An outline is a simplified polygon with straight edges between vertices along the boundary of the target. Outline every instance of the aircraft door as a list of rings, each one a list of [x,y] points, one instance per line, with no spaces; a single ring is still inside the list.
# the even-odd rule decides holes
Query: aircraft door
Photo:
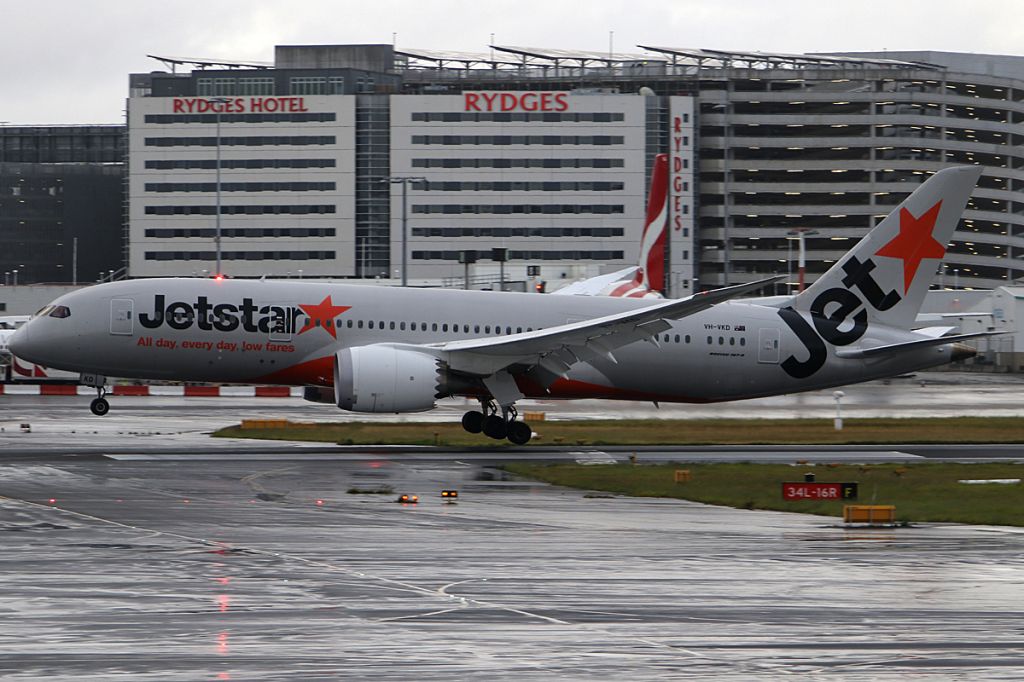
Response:
[[[271,315],[269,325],[269,341],[274,342],[289,342],[292,340],[293,332],[296,320],[296,312],[297,306],[290,303],[273,303],[270,307]]]
[[[763,363],[778,364],[780,356],[780,331],[776,328],[763,328],[759,330],[758,362]]]
[[[132,336],[134,329],[134,316],[133,307],[134,303],[133,299],[112,299],[110,309],[110,334]]]

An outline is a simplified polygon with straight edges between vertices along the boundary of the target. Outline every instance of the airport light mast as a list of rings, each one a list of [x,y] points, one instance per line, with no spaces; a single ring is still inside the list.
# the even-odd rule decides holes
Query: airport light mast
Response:
[[[805,236],[818,234],[818,231],[810,228],[798,228],[787,232],[787,235],[796,236],[798,243],[798,293],[803,292],[805,287],[805,263],[806,259]]]
[[[406,287],[408,282],[407,267],[407,259],[408,255],[407,242],[408,237],[407,222],[407,191],[409,183],[414,182],[426,182],[426,178],[421,176],[391,176],[380,181],[383,182],[402,185],[402,255],[401,260],[402,264],[401,268],[402,286]]]
[[[211,103],[218,106],[214,106],[216,125],[215,193],[216,197],[215,204],[215,242],[216,262],[214,274],[217,279],[222,278],[222,253],[221,240],[222,236],[221,225],[221,114],[222,106],[230,100],[225,97],[214,97],[207,100]]]

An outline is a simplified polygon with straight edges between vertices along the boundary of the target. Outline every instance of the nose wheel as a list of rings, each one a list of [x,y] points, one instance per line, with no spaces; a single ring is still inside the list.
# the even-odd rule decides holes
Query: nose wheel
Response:
[[[109,412],[110,408],[109,402],[105,399],[106,391],[102,386],[97,389],[98,396],[90,402],[90,409],[93,414],[97,416],[104,416]]]

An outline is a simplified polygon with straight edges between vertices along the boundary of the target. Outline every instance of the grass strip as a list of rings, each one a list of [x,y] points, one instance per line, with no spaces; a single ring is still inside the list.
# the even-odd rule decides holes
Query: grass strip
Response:
[[[1024,484],[992,484],[970,485],[959,483],[962,479],[1024,479],[1024,465],[997,463],[964,464],[927,462],[910,464],[828,465],[798,465],[741,463],[632,465],[628,464],[602,465],[510,463],[504,467],[511,473],[562,486],[634,496],[674,498],[738,508],[772,510],[841,517],[843,504],[895,504],[898,522],[953,522],[973,524],[1024,526]],[[859,499],[851,501],[786,501],[782,499],[781,484],[788,481],[802,481],[804,472],[814,472],[818,482],[858,482]],[[690,470],[690,482],[674,483],[676,469]]]
[[[836,432],[830,419],[780,419],[620,420],[546,421],[531,423],[536,434],[532,446],[569,445],[656,445],[843,444],[933,443],[1024,443],[1024,419],[1009,417],[960,417],[955,418],[912,418],[846,419],[843,430]],[[269,428],[243,428],[239,425],[222,428],[212,435],[222,437],[321,442],[357,445],[381,445],[493,446],[501,444],[479,434],[469,434],[456,422],[373,422],[294,424]]]

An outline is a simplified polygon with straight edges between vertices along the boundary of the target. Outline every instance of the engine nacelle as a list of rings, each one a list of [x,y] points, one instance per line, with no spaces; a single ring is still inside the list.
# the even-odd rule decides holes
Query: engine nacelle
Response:
[[[395,413],[426,411],[434,408],[438,391],[439,377],[438,360],[427,354],[383,344],[348,348],[337,352],[334,365],[334,390],[335,402],[340,409],[357,412]]]

